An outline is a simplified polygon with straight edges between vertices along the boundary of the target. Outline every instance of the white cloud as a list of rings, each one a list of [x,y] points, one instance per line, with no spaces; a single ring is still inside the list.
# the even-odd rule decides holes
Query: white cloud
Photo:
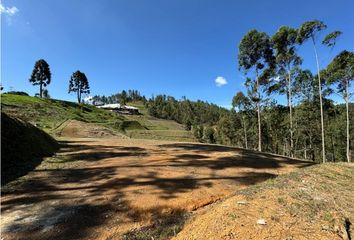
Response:
[[[7,7],[3,6],[0,2],[0,14],[4,14],[10,16],[14,16],[18,11],[19,13],[19,9],[16,7],[15,6],[11,7]]]
[[[224,77],[220,76],[218,76],[215,80],[216,86],[219,87],[220,87],[227,84],[228,83],[226,79]]]

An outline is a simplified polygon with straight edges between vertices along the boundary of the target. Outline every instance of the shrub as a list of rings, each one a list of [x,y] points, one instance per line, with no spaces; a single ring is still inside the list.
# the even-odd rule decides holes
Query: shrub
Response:
[[[29,96],[29,94],[25,92],[21,91],[10,91],[5,94],[11,94],[25,96]]]

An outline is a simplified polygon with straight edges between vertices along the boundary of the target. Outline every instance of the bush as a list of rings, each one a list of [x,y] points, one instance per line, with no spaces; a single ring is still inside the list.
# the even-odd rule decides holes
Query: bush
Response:
[[[29,94],[25,92],[21,91],[10,91],[5,93],[6,94],[11,94],[25,96],[29,96]]]
[[[208,142],[209,143],[215,143],[215,132],[213,128],[208,126],[208,128],[207,126],[204,130],[203,136],[204,140]]]
[[[196,125],[192,126],[192,132],[194,136],[197,140],[201,141],[203,137],[203,133],[204,129],[203,125]]]
[[[190,131],[192,126],[192,124],[190,120],[187,120],[184,125],[184,127],[186,131]]]

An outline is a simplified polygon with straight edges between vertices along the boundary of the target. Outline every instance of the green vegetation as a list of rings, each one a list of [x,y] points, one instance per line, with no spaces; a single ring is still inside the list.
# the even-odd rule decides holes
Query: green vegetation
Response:
[[[85,74],[79,71],[77,71],[72,74],[72,75],[69,82],[69,93],[71,92],[75,92],[77,95],[77,99],[78,103],[81,103],[82,94],[88,94],[90,93],[88,80]]]
[[[131,231],[123,236],[123,240],[149,240],[153,239],[160,240],[169,239],[177,235],[177,233],[181,231],[185,223],[189,216],[190,215],[182,211],[180,211],[173,214],[168,215],[165,217],[156,221],[156,223],[149,226]]]
[[[272,36],[264,32],[252,29],[242,38],[239,45],[238,66],[245,76],[246,93],[238,92],[232,100],[233,107],[231,111],[210,103],[201,101],[191,101],[184,97],[178,100],[171,96],[160,95],[147,99],[136,90],[130,90],[107,96],[93,96],[92,101],[100,104],[115,103],[128,104],[138,107],[142,115],[121,115],[86,105],[77,105],[66,101],[36,99],[10,95],[3,96],[3,111],[31,122],[48,132],[52,132],[68,119],[73,119],[98,124],[122,132],[133,138],[140,138],[185,141],[192,141],[196,139],[201,142],[216,143],[248,148],[299,158],[309,159],[318,162],[351,160],[354,143],[353,126],[350,122],[354,113],[350,99],[353,94],[351,87],[354,65],[352,52],[344,51],[337,55],[329,65],[321,71],[320,64],[319,44],[332,48],[336,45],[337,38],[343,34],[339,31],[334,31],[328,34],[318,43],[319,37],[328,28],[322,21],[314,20],[305,22],[298,28],[283,26]],[[310,70],[300,68],[303,61],[297,50],[308,41],[314,49],[317,73],[313,74]],[[39,60],[31,77],[31,81],[42,86],[50,83],[49,65],[43,60]],[[78,70],[71,78],[69,89],[77,93],[79,102],[81,102],[81,94],[89,92],[87,77]],[[346,106],[335,104],[332,97],[333,93],[341,94]],[[287,107],[277,103],[274,94],[283,95],[287,100]]]
[[[51,156],[59,147],[56,141],[50,135],[28,123],[15,118],[11,118],[7,114],[3,113],[1,115],[1,141],[2,145],[1,166],[1,183],[4,184],[20,176],[24,175],[41,163],[43,157]]]
[[[254,29],[246,34],[241,41],[239,47],[239,53],[238,57],[239,69],[244,70],[246,74],[250,71],[255,71],[255,75],[254,79],[247,78],[245,85],[249,88],[248,92],[252,101],[256,104],[258,132],[258,150],[262,152],[262,148],[261,111],[261,104],[262,98],[261,94],[262,88],[264,88],[267,82],[269,69],[271,68],[274,62],[273,49],[272,49],[270,37],[264,32],[260,32]]]
[[[124,117],[111,112],[88,105],[80,105],[70,102],[51,99],[43,99],[35,97],[14,95],[12,94],[1,94],[1,100],[2,112],[8,113],[11,116],[13,116],[29,122],[49,133],[54,133],[56,128],[57,128],[64,122],[69,119],[73,119],[85,122],[100,124],[114,129],[118,129],[118,125],[126,119]]]
[[[127,115],[125,116],[127,120],[122,124],[126,125],[126,121],[128,126],[123,128],[127,135],[132,138],[144,139],[165,140],[180,141],[193,142],[196,140],[191,132],[185,130],[182,125],[172,120],[159,119],[151,116],[148,114],[148,110],[142,102],[134,102],[128,104],[132,106],[138,107],[142,115]]]
[[[122,90],[122,92],[110,95],[111,96],[101,96],[97,95],[92,98],[94,99],[92,99],[94,103],[107,104],[119,103],[123,105],[125,105],[128,101],[131,106],[132,101],[133,102],[141,102],[145,103],[147,101],[146,100],[145,96],[142,96],[138,90],[127,90],[129,91]]]
[[[129,105],[138,107],[143,115],[124,115],[128,121],[137,121],[145,130],[138,126],[132,126],[128,123],[127,135],[134,138],[186,141],[192,141],[196,139],[201,142],[215,143],[253,149],[257,149],[259,145],[257,108],[251,96],[238,92],[232,100],[233,109],[230,111],[212,104],[201,101],[194,102],[185,98],[178,100],[170,96],[159,95],[150,99],[145,102],[141,101],[130,102]],[[262,147],[263,151],[306,159],[319,162],[322,154],[321,143],[320,111],[318,93],[318,86],[310,70],[302,70],[296,67],[291,76],[291,94],[296,104],[289,103],[288,107],[278,104],[267,97],[261,104],[261,123]],[[348,103],[348,115],[346,111],[346,106],[342,104],[334,104],[327,94],[323,99],[323,109],[326,126],[325,136],[327,140],[326,145],[327,150],[326,157],[328,161],[342,161],[347,159],[347,144],[344,140],[346,136],[346,118],[350,119],[354,118],[354,107],[353,103]],[[285,86],[282,90],[272,82],[267,85],[267,92],[286,94],[289,89]],[[278,82],[284,84],[289,83],[288,73],[284,72],[284,79]],[[354,135],[350,135],[350,148],[354,150]],[[292,124],[294,133],[289,132]],[[333,79],[326,75],[323,79]],[[349,130],[354,131],[352,123]],[[293,146],[290,144],[293,137]]]
[[[66,101],[50,99],[45,99],[34,97],[11,94],[1,94],[1,100],[2,112],[29,122],[50,134],[55,135],[56,131],[68,120],[72,119],[89,123],[93,123],[110,129],[114,131],[119,131],[132,138],[152,139],[159,140],[188,141],[193,142],[196,140],[190,131],[185,131],[182,125],[172,120],[168,120],[158,119],[149,115],[147,110],[142,102],[134,101],[131,105],[139,108],[141,115],[124,115],[97,108],[93,106],[84,104],[78,104]]]
[[[349,87],[354,80],[354,53],[344,50],[333,59],[333,60],[327,67],[324,71],[325,77],[328,83],[335,85],[337,93],[341,95],[345,102],[346,108],[346,125],[347,123],[346,132],[346,139],[347,145],[346,149],[347,161],[350,162],[350,132],[349,105],[350,97],[354,94],[350,93]],[[339,33],[334,33],[335,36]],[[330,40],[324,39],[328,41]]]
[[[49,65],[44,59],[39,59],[41,60],[36,61],[31,76],[29,80],[33,85],[40,85],[40,90],[39,95],[42,99],[43,95],[43,87],[45,87],[50,84],[51,80],[51,74],[50,70]]]

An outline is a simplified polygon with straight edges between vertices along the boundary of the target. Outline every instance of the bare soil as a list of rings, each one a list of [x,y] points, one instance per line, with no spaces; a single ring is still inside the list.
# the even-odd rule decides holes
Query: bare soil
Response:
[[[339,239],[348,240],[353,239],[354,233],[353,225],[354,217],[354,194],[353,190],[354,176],[354,164],[323,164],[301,170],[275,179],[241,191],[229,198],[197,213],[194,217],[173,240],[199,239],[291,239],[304,240],[311,239],[332,240]],[[260,219],[264,220],[265,225],[256,223]]]
[[[73,120],[67,120],[58,127],[55,131],[55,135],[59,137],[72,138],[113,138],[111,137],[117,138],[121,138],[125,139],[130,138],[116,131],[112,131],[111,129],[92,123],[86,123],[81,121]]]
[[[3,189],[1,204],[2,217],[1,228],[3,239],[122,239],[133,230],[149,226],[154,226],[175,215],[182,216],[233,194],[241,189],[312,164],[313,163],[273,155],[217,145],[125,139],[110,136],[109,138],[73,138],[73,129],[80,129],[80,124],[71,121],[71,125],[64,127],[61,136],[71,137],[61,139],[62,147],[55,157],[49,158],[23,179]],[[180,239],[186,239],[181,235]]]

